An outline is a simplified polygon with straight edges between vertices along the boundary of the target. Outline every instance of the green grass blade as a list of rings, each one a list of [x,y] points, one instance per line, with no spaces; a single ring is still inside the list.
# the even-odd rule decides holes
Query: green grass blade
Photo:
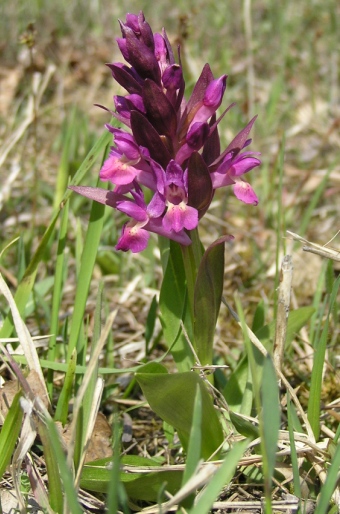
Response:
[[[76,351],[75,349],[69,360],[67,365],[65,378],[63,387],[59,397],[54,418],[56,421],[60,421],[64,426],[66,422],[68,415],[69,404],[72,393],[76,368]]]
[[[75,443],[74,458],[75,469],[77,471],[83,456],[87,431],[92,417],[96,415],[97,411],[94,412],[93,403],[94,396],[98,375],[98,360],[94,367],[93,372],[86,388],[83,398],[77,421],[77,435]],[[102,300],[103,284],[101,281],[99,287],[94,319],[94,326],[91,350],[91,355],[90,359],[93,358],[94,351],[100,338],[101,326],[101,318]]]
[[[325,356],[329,333],[329,317],[332,312],[334,304],[336,300],[338,291],[340,284],[340,278],[339,276],[334,284],[330,300],[328,315],[324,326],[320,340],[316,347],[314,355],[309,398],[308,405],[308,418],[314,433],[316,440],[318,440],[320,429],[320,415],[321,395],[323,371]]]
[[[227,455],[223,463],[204,490],[195,506],[190,510],[190,514],[208,514],[214,502],[217,498],[223,487],[231,481],[238,463],[247,447],[247,441],[243,441],[236,444],[233,448]]]
[[[21,429],[23,413],[19,401],[21,396],[21,392],[18,392],[15,396],[6,417],[0,433],[0,481],[11,459]]]
[[[27,267],[23,277],[19,284],[14,297],[20,315],[23,316],[25,308],[34,284],[38,266],[44,255],[50,239],[54,231],[55,225],[64,203],[71,196],[71,190],[66,190],[62,200],[61,207],[55,212],[49,225],[45,232],[33,257]],[[73,178],[70,185],[78,185],[97,158],[112,139],[112,135],[108,132],[104,132],[97,142],[90,151]],[[10,337],[13,329],[13,323],[12,319],[9,315],[5,320],[0,332],[0,338],[6,338]]]
[[[330,468],[328,469],[327,474],[326,480],[322,487],[320,495],[314,514],[327,514],[332,495],[337,485],[339,479],[340,459],[340,445],[338,444],[335,451]]]
[[[54,283],[51,318],[50,331],[52,335],[49,341],[49,346],[47,354],[47,359],[55,362],[56,354],[56,343],[59,321],[59,311],[61,300],[65,261],[65,250],[68,220],[69,206],[69,202],[66,202],[62,215],[61,220],[58,246],[55,269]],[[53,370],[49,370],[47,376],[47,388],[51,399],[52,398],[53,388]]]
[[[291,464],[292,462],[293,477],[294,493],[300,500],[301,496],[301,489],[300,482],[298,461],[297,454],[294,437],[293,415],[292,410],[292,405],[290,399],[290,395],[287,390],[287,403],[288,425],[289,435],[291,454]]]
[[[269,355],[265,358],[263,370],[263,376],[261,396],[262,400],[262,415],[260,419],[261,445],[262,450],[263,468],[265,483],[264,482],[266,501],[266,512],[271,512],[271,488],[276,459],[277,444],[280,425],[280,411],[279,392],[276,374],[271,357]]]
[[[58,464],[48,431],[47,426],[40,419],[37,424],[37,429],[41,442],[43,446],[44,458],[46,466],[46,470],[48,479],[48,485],[49,503],[54,512],[62,514],[63,512],[63,501],[64,503],[62,483]]]
[[[23,317],[28,300],[34,284],[38,266],[44,255],[50,239],[54,231],[54,228],[60,211],[56,211],[49,226],[46,230],[34,255],[27,267],[23,277],[17,288],[14,298],[20,316]],[[0,332],[0,338],[6,338],[10,337],[13,329],[13,321],[11,316],[9,315],[5,320]]]
[[[78,360],[78,364],[84,364],[86,349],[78,344],[79,335],[83,321],[84,313],[92,276],[92,273],[95,262],[103,225],[105,206],[97,202],[93,202],[91,212],[86,238],[82,255],[80,272],[77,279],[78,281],[71,326],[70,333],[67,358],[70,358],[74,349],[77,348]]]
[[[71,470],[67,464],[64,451],[61,445],[58,432],[54,422],[50,417],[46,417],[47,432],[52,450],[53,449],[54,457],[58,465],[63,486],[65,493],[65,497],[67,508],[63,510],[64,513],[83,514],[77,499],[77,493],[74,484],[74,477]]]

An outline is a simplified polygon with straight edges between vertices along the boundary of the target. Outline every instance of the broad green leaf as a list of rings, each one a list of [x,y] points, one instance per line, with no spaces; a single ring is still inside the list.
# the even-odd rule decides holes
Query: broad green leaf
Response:
[[[230,235],[220,238],[207,248],[202,258],[197,275],[194,294],[194,343],[199,360],[202,365],[208,365],[212,364],[213,354],[213,343],[217,319],[221,302],[223,287],[224,265],[224,244],[226,240],[230,239]]]
[[[166,483],[166,489],[170,494],[174,494],[179,490],[182,481],[183,471],[177,469],[171,470],[164,468],[164,471],[159,468],[153,472],[151,467],[160,466],[160,462],[154,458],[145,458],[137,456],[123,456],[121,460],[121,464],[130,466],[129,471],[121,471],[120,478],[129,497],[136,500],[153,501],[157,501],[160,488]],[[80,483],[81,488],[95,492],[107,493],[110,481],[112,471],[109,463],[110,459],[104,459],[104,460],[86,464],[83,468]],[[138,471],[139,467],[150,467],[150,473]],[[135,471],[131,467],[135,466]]]
[[[148,402],[155,413],[165,421],[173,426],[177,431],[185,451],[188,451],[191,429],[193,421],[194,401],[197,386],[200,387],[202,398],[202,442],[201,455],[204,459],[208,459],[220,446],[223,442],[223,434],[221,426],[211,398],[203,381],[195,372],[187,372],[171,374],[159,373],[141,373],[137,372],[136,378],[141,387]]]
[[[241,416],[236,412],[230,411],[229,413],[231,421],[237,431],[242,435],[252,440],[258,438],[260,434],[259,435],[259,430],[257,426],[253,425],[250,421]]]
[[[191,330],[189,328],[190,317],[187,306],[187,297],[186,278],[183,263],[182,253],[179,245],[171,241],[170,246],[170,253],[160,293],[159,305],[160,311],[160,316],[165,340],[168,347],[171,348],[171,352],[179,370],[186,371],[190,369],[194,363],[191,350],[181,330],[181,320],[186,327],[190,337]]]
[[[19,402],[22,393],[19,391],[14,398],[4,421],[0,434],[0,479],[1,479],[11,459],[11,457],[18,439],[21,428],[23,412]]]
[[[149,344],[153,335],[157,316],[157,311],[158,305],[156,296],[154,296],[150,305],[150,306],[147,317],[145,327],[145,334],[146,350],[146,354],[148,354],[149,348]]]
[[[168,372],[167,368],[162,364],[154,361],[143,365],[138,368],[138,372],[145,373],[168,373]]]
[[[193,418],[189,441],[188,451],[185,470],[183,475],[182,486],[184,486],[189,479],[193,476],[199,463],[201,451],[202,437],[202,432],[201,428],[202,424],[202,400],[200,388],[197,385],[194,407]],[[190,508],[193,504],[195,496],[192,494],[181,503],[186,509]]]

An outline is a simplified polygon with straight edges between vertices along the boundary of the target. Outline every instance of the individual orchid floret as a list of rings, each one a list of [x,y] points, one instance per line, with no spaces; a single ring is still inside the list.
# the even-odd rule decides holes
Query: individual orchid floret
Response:
[[[206,122],[216,111],[221,104],[226,87],[227,76],[223,75],[219,78],[211,81],[207,87],[205,91],[203,99],[201,105],[198,109],[191,123],[192,124],[196,122]]]
[[[100,171],[100,179],[104,181],[109,181],[117,185],[125,185],[133,182],[141,170],[150,170],[150,167],[145,160],[149,155],[147,149],[138,146],[134,140],[132,135],[120,129],[108,126],[109,130],[114,134],[115,142],[115,147],[111,147],[110,153]]]
[[[233,152],[230,152],[215,172],[211,173],[212,184],[214,189],[230,185],[233,185],[233,192],[237,198],[247,204],[258,205],[258,199],[253,189],[250,185],[240,177],[261,164],[261,161],[252,155],[258,155],[247,151],[233,157]]]
[[[191,230],[195,229],[198,224],[198,210],[188,205],[188,178],[187,171],[185,171],[172,159],[167,167],[160,181],[160,169],[155,169],[158,181],[158,189],[165,201],[166,210],[163,219],[163,226],[168,231],[174,230],[177,233],[184,229]],[[156,163],[153,164],[154,168],[157,167]]]
[[[239,133],[229,145],[227,148],[210,167],[212,184],[214,189],[230,185],[233,185],[234,194],[237,198],[245,203],[256,205],[258,204],[258,198],[250,185],[241,178],[241,176],[260,165],[261,161],[253,155],[260,155],[256,152],[240,152],[252,142],[248,136],[256,118],[255,116]]]

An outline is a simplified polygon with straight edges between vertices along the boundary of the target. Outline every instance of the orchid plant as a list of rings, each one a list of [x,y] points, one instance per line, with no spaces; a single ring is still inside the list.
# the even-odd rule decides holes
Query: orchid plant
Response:
[[[257,152],[245,150],[251,142],[249,135],[256,118],[251,119],[222,152],[217,127],[233,104],[229,106],[217,117],[217,111],[221,105],[226,88],[227,75],[215,79],[208,63],[204,66],[189,99],[185,100],[185,84],[179,48],[177,63],[165,30],[154,34],[141,11],[138,15],[127,14],[125,23],[120,22],[122,36],[117,41],[121,53],[127,64],[116,62],[108,65],[115,81],[127,91],[126,96],[114,96],[114,110],[106,109],[124,128],[106,125],[113,136],[114,144],[100,171],[100,180],[113,184],[113,189],[71,186],[75,192],[124,213],[129,219],[123,227],[115,249],[123,251],[140,252],[147,247],[151,232],[159,235],[163,258],[164,277],[160,293],[159,305],[164,337],[178,368],[177,381],[187,374],[194,364],[212,365],[214,333],[222,295],[224,263],[224,243],[233,236],[222,236],[204,251],[197,231],[200,220],[208,210],[217,188],[231,186],[236,197],[244,203],[258,205],[258,199],[250,184],[242,178],[245,174],[261,164]],[[136,375],[150,404],[170,424],[172,420],[161,408],[161,400],[152,398],[152,391],[162,389],[158,376],[156,383],[146,379],[148,368]],[[152,375],[164,375],[166,370],[160,364],[152,367]],[[190,373],[196,377],[193,383],[193,395],[200,376]],[[180,384],[179,390],[188,385],[187,381]],[[169,387],[165,392],[169,404]],[[182,429],[182,442],[187,439]]]

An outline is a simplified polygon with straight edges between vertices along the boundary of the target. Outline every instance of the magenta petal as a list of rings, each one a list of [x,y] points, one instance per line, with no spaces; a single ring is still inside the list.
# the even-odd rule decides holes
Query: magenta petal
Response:
[[[138,222],[145,221],[149,218],[146,212],[146,209],[137,205],[131,200],[124,200],[126,201],[121,201],[117,202],[117,209],[122,212],[126,214],[130,217],[138,221]]]
[[[241,159],[240,160],[231,166],[231,176],[240,176],[250,171],[261,164],[261,161],[256,158],[251,157],[247,158]]]
[[[184,246],[188,246],[191,244],[191,240],[184,230],[177,232],[166,230],[163,225],[161,217],[152,219],[150,219],[149,223],[143,227],[150,231],[167,238],[175,241],[179,243]]]
[[[257,197],[254,191],[250,185],[250,184],[242,180],[238,180],[235,184],[234,189],[234,193],[237,198],[247,204],[258,205],[259,202]]]
[[[150,202],[147,208],[147,211],[150,218],[157,218],[162,215],[165,209],[165,201],[163,196],[156,192]]]
[[[150,235],[147,231],[142,228],[136,227],[130,227],[126,224],[123,228],[121,236],[116,246],[117,251],[118,250],[126,251],[130,250],[134,253],[142,252],[147,246]]]
[[[137,169],[127,163],[122,162],[121,159],[115,156],[110,156],[104,163],[104,164],[100,171],[100,179],[104,181],[109,180],[114,184],[121,185],[129,184],[134,180],[138,173]]]
[[[165,229],[169,231],[172,230],[176,232],[179,232],[184,229],[191,230],[197,227],[198,221],[198,211],[194,208],[186,205],[182,202],[180,205],[169,204],[168,209],[163,219],[163,225]]]
[[[234,182],[230,177],[228,174],[216,172],[214,172],[210,174],[211,179],[213,188],[214,190],[219,188],[233,184],[234,184]]]

